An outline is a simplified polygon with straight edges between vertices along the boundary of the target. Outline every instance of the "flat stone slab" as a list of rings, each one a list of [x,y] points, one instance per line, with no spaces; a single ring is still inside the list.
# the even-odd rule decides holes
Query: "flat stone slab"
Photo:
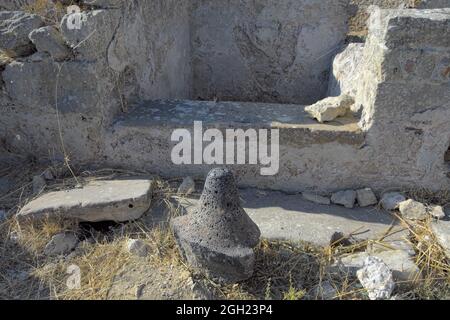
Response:
[[[450,260],[450,221],[435,221],[431,223],[431,228],[436,237],[436,238],[438,242],[443,248],[448,259],[449,258]]]
[[[18,217],[36,219],[48,216],[56,216],[90,222],[107,221],[112,221],[121,222],[140,218],[149,208],[151,203],[152,185],[152,181],[145,179],[126,179],[122,180],[100,180],[92,181],[81,188],[47,193],[30,202],[22,208],[18,214]]]
[[[306,200],[300,195],[289,195],[281,192],[265,191],[254,189],[241,189],[239,192],[242,200],[244,209],[261,230],[261,236],[266,239],[273,240],[304,241],[319,246],[328,246],[333,233],[339,231],[347,235],[351,233],[356,240],[377,240],[384,236],[392,226],[389,237],[382,240],[386,242],[404,240],[409,233],[404,228],[397,224],[395,219],[391,214],[373,207],[348,209],[344,207],[335,205],[320,205]],[[188,199],[176,198],[183,210],[188,213],[195,209],[198,200],[192,197]]]

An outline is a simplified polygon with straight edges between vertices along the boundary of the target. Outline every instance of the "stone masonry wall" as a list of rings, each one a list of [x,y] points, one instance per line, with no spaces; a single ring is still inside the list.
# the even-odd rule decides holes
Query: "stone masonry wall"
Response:
[[[69,157],[76,164],[107,164],[134,169],[148,166],[166,176],[180,172],[171,164],[169,143],[171,127],[158,121],[151,112],[144,110],[152,126],[133,124],[125,128],[117,119],[128,118],[134,104],[146,100],[208,98],[307,103],[325,96],[333,55],[345,32],[346,2],[329,1],[257,0],[246,2],[227,0],[231,7],[225,7],[222,2],[201,1],[153,0],[147,1],[93,0],[84,2],[82,29],[74,30],[67,28],[67,15],[56,29],[38,17],[21,13],[0,12],[0,46],[18,54],[0,65],[0,140],[7,149],[41,159]],[[281,156],[280,174],[269,177],[258,176],[256,168],[249,166],[236,167],[243,185],[294,191],[318,191],[369,186],[379,190],[395,186],[408,187],[450,188],[448,163],[444,159],[450,143],[450,89],[450,42],[450,9],[412,10],[373,10],[368,39],[362,50],[362,61],[355,65],[355,88],[338,85],[345,91],[355,92],[357,105],[363,110],[359,129],[355,124],[349,132],[346,126],[318,126],[301,116],[297,127],[288,125],[291,118],[279,113],[281,130],[280,152]],[[202,176],[211,168],[190,166],[188,174]],[[204,114],[214,114],[214,101],[204,109]],[[287,106],[275,105],[274,110],[282,110]],[[260,121],[258,111],[251,112]],[[170,118],[176,122],[179,113]]]
[[[450,180],[448,173],[450,169],[443,159],[450,143],[450,36],[450,9],[422,10],[382,10],[374,9],[369,24],[369,36],[363,54],[363,72],[360,81],[361,85],[358,89],[357,104],[364,107],[360,126],[367,132],[366,147],[377,150],[372,161],[380,168],[380,174],[387,178],[408,184],[415,184],[432,188],[444,188],[449,186]]]

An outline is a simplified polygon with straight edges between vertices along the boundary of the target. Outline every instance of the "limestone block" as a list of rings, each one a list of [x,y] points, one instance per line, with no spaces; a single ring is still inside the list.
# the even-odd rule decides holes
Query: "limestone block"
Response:
[[[62,191],[51,192],[43,195],[25,205],[18,214],[18,218],[40,219],[38,218],[57,216],[70,219],[93,222],[104,221],[115,221],[119,222],[139,219],[149,208],[151,203],[152,181],[139,179],[131,180],[102,180],[90,182],[81,188]]]

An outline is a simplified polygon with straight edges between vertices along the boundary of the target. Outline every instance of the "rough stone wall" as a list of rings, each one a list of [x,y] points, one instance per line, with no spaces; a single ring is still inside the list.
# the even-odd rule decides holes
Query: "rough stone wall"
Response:
[[[366,145],[369,149],[382,151],[382,157],[374,155],[373,162],[380,167],[380,175],[403,184],[415,184],[431,188],[448,187],[450,183],[448,173],[450,169],[443,159],[450,142],[450,38],[444,35],[450,35],[450,9],[422,10],[391,10],[383,11],[375,9],[371,16],[369,35],[363,54],[364,70],[357,96],[357,103],[363,107],[361,126],[367,133]]]
[[[132,74],[138,99],[190,98],[192,90],[191,51],[189,16],[190,2],[174,0],[141,0],[130,2],[125,2],[122,13],[119,26],[107,53],[108,64],[115,71],[120,73],[127,70]]]
[[[101,161],[102,157],[105,130],[119,113],[126,112],[130,104],[145,99],[188,98],[191,94],[191,80],[188,2],[172,0],[130,1],[84,1],[92,5],[91,10],[83,11],[81,29],[68,29],[67,24],[67,14],[63,19],[56,36],[62,38],[70,53],[63,59],[56,59],[52,55],[54,38],[42,40],[28,55],[16,57],[15,61],[3,67],[0,105],[2,112],[0,119],[0,135],[10,149],[23,153],[30,153],[37,157],[61,157],[69,156],[72,160],[85,163]],[[27,34],[32,30],[25,30],[17,36],[32,46]],[[11,28],[11,34],[17,31]]]
[[[368,31],[367,26],[367,21],[369,17],[367,10],[371,5],[375,5],[383,9],[392,9],[405,8],[407,7],[412,8],[419,4],[422,0],[351,0],[351,4],[355,6],[356,12],[350,20],[350,28],[349,33],[352,35],[362,36],[366,36]],[[440,1],[438,0],[430,0],[433,1]]]
[[[197,0],[193,2],[192,31],[194,86],[194,97],[209,100],[216,97],[222,100],[271,102],[307,104],[315,102],[326,95],[328,76],[332,58],[344,40],[347,32],[347,22],[349,15],[348,1],[324,0],[319,1],[309,0],[258,0],[250,1],[228,0],[224,1],[208,0]]]

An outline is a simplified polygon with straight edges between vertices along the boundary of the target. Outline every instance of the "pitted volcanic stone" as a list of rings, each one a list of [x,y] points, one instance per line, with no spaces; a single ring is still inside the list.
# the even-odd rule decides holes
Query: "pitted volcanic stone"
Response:
[[[254,262],[254,255],[253,248],[259,243],[260,231],[256,224],[251,220],[241,206],[234,176],[228,169],[212,169],[208,175],[198,208],[192,214],[174,219],[172,224],[180,250],[187,261],[194,267],[202,270],[212,277],[223,282],[234,282],[246,279],[252,275]]]

